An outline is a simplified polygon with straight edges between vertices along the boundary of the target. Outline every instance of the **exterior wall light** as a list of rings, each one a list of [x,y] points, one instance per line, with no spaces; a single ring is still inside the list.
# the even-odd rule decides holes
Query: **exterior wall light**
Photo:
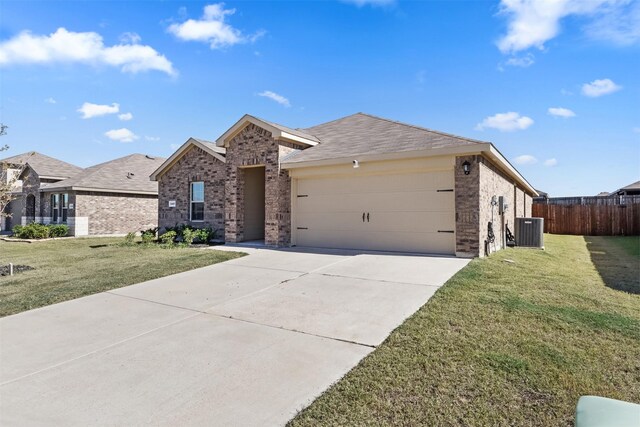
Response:
[[[470,173],[470,168],[471,164],[467,161],[466,161],[462,164],[463,170],[465,175],[469,175]]]
[[[359,164],[358,160],[353,160],[353,168],[359,168]]]

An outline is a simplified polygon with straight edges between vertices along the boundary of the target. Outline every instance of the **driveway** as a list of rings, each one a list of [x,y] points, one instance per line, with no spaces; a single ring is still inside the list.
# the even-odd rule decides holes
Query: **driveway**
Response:
[[[260,426],[283,425],[378,346],[399,325],[425,303],[444,282],[469,262],[455,258],[355,252],[351,251],[236,248],[250,255],[239,259],[66,302],[0,319],[0,425],[222,425]]]

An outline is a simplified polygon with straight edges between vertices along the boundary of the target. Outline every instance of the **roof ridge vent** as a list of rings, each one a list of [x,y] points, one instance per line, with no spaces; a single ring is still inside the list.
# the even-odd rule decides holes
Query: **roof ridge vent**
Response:
[[[155,157],[151,156],[147,154],[148,155],[145,155],[146,158],[151,160],[155,160]]]
[[[130,179],[131,179],[136,175],[132,172],[128,172],[127,174],[127,178]]]

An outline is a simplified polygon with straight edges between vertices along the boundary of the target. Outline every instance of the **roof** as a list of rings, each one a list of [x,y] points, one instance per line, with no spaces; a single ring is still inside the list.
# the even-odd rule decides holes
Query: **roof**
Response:
[[[313,135],[322,142],[318,145],[300,152],[296,155],[288,158],[286,163],[293,163],[349,157],[365,154],[376,154],[393,153],[458,146],[472,146],[478,144],[486,144],[486,142],[457,136],[425,128],[386,119],[362,113],[357,113],[343,118],[302,130]]]
[[[12,164],[26,164],[37,173],[40,178],[57,178],[61,179],[73,177],[84,169],[74,165],[48,156],[34,151],[33,151],[2,159],[0,162]]]
[[[191,137],[167,159],[154,170],[149,173],[148,175],[151,181],[157,181],[157,178],[170,168],[182,157],[183,157],[192,146],[197,146],[222,162],[226,162],[225,156],[226,154],[226,149],[218,146],[215,143],[201,139]]]
[[[96,165],[88,168],[71,178],[54,183],[41,186],[41,191],[66,190],[78,190],[112,192],[140,194],[158,194],[157,183],[149,180],[149,175],[163,163],[166,159],[142,154],[133,154],[127,156]]]
[[[610,194],[613,194],[611,195],[617,194],[621,192],[630,192],[628,191],[636,192],[640,192],[640,181],[637,181],[633,183],[619,189]]]
[[[303,144],[309,146],[316,146],[320,141],[317,137],[303,130],[290,128],[282,125],[258,118],[248,114],[246,114],[216,140],[217,147],[228,147],[228,142],[251,123],[271,132],[274,139],[279,140],[284,140]]]

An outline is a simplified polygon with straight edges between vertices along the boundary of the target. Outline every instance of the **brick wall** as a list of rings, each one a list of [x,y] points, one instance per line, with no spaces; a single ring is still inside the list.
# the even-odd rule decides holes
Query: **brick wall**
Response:
[[[40,181],[39,177],[31,167],[26,167],[22,175],[23,186],[22,187],[22,192],[25,202],[22,208],[22,212],[23,222],[27,221],[28,222],[34,221],[40,217],[41,208],[40,204],[41,200],[38,192],[40,187]],[[31,209],[31,204],[27,202],[29,196],[35,196],[35,209]]]
[[[456,158],[455,175],[456,229],[456,254],[463,256],[484,256],[485,248],[485,242],[488,238],[488,223],[492,222],[495,241],[488,246],[491,253],[502,248],[506,245],[503,239],[506,225],[513,233],[514,229],[515,216],[531,216],[531,208],[532,198],[514,183],[513,179],[509,177],[494,165],[491,161],[480,155],[474,156],[462,156]],[[500,216],[498,206],[492,206],[493,195],[497,203],[501,195],[509,206],[504,214]],[[470,174],[465,176],[461,164],[467,160],[470,164]]]
[[[484,256],[484,243],[488,238],[488,223],[493,222],[494,242],[489,244],[489,251],[492,252],[505,248],[506,244],[503,237],[505,232],[505,226],[508,225],[512,232],[514,231],[516,200],[515,202],[514,181],[497,168],[487,159],[481,156],[479,160],[480,180],[480,231],[479,242],[481,247],[480,256]],[[498,206],[492,206],[492,201],[494,195],[496,202],[502,196],[508,205],[506,212],[500,216]]]
[[[456,230],[456,254],[462,256],[476,256],[480,253],[479,238],[479,181],[480,171],[478,167],[478,156],[463,156],[456,158],[455,171],[455,208]],[[468,176],[464,174],[462,164],[466,161],[470,163],[470,172]]]
[[[180,224],[188,224],[198,228],[209,227],[218,230],[217,237],[223,237],[224,233],[225,168],[225,164],[199,147],[193,146],[166,172],[158,178],[159,191],[158,202],[158,225],[162,229]],[[194,181],[204,181],[205,196],[204,221],[200,222],[190,222],[190,184]],[[177,203],[175,207],[169,207],[169,200],[173,200]]]
[[[125,234],[129,232],[136,232],[146,229],[156,227],[158,223],[158,200],[156,195],[138,195],[114,193],[79,192],[75,193],[75,218],[84,217],[88,218],[88,235],[115,234]]]
[[[271,133],[250,123],[245,129],[229,141],[229,146],[226,153],[225,215],[225,241],[230,242],[241,242],[244,238],[244,176],[243,167],[261,165],[265,165],[265,243],[269,245],[285,246],[290,244],[291,235],[290,178],[287,171],[280,168],[279,159],[283,156],[295,149],[302,149],[298,145],[275,141]]]

